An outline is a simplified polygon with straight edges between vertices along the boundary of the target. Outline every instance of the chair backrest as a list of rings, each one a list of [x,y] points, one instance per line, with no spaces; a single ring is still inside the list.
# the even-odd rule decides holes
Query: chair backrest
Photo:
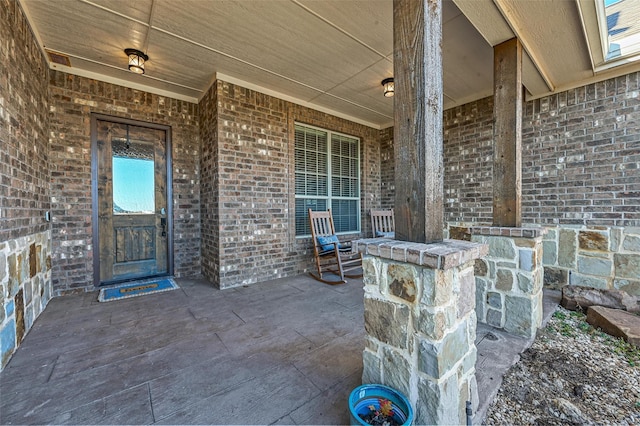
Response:
[[[373,210],[373,208],[370,212],[372,224],[372,232],[374,238],[380,235],[378,233],[390,233],[395,231],[394,214],[393,209],[385,210]]]
[[[311,209],[308,210],[309,215],[311,231],[314,242],[316,241],[318,236],[328,236],[335,235],[335,230],[333,221],[331,211],[330,209],[326,211],[314,211]]]

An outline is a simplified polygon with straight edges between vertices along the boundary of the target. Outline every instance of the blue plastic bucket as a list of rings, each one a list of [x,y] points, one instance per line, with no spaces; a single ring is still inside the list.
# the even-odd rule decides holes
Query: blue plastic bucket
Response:
[[[387,386],[379,384],[364,384],[354,389],[349,396],[350,424],[353,426],[364,425],[368,425],[358,414],[366,415],[370,413],[369,405],[373,405],[379,408],[379,398],[390,400],[394,413],[393,417],[396,422],[403,425],[410,425],[414,419],[414,415],[412,407],[406,397],[399,392]]]

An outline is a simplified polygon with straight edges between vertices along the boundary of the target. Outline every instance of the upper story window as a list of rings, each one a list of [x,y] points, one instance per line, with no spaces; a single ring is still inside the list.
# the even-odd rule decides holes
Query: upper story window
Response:
[[[295,124],[295,211],[296,237],[305,237],[311,234],[308,216],[308,209],[321,210],[331,209],[337,233],[359,233],[360,226],[360,142],[357,138],[305,125]]]
[[[597,19],[599,30],[602,53],[602,63],[600,68],[604,69],[628,63],[640,59],[640,0],[594,0],[596,4]],[[596,59],[596,65],[600,62]]]

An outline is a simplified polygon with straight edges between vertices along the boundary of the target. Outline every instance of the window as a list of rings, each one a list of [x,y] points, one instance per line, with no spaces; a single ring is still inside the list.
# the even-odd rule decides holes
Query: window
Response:
[[[324,210],[331,209],[337,233],[356,233],[360,231],[360,194],[359,139],[309,126],[296,124],[295,129],[295,195],[296,199],[295,210],[296,236],[301,237],[311,235],[307,209]]]

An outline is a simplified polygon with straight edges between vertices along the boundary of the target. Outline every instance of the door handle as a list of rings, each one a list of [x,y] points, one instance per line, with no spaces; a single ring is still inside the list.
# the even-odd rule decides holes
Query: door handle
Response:
[[[166,228],[167,223],[167,219],[165,218],[160,218],[160,224],[162,228],[161,236],[164,237],[168,236],[167,235]]]

